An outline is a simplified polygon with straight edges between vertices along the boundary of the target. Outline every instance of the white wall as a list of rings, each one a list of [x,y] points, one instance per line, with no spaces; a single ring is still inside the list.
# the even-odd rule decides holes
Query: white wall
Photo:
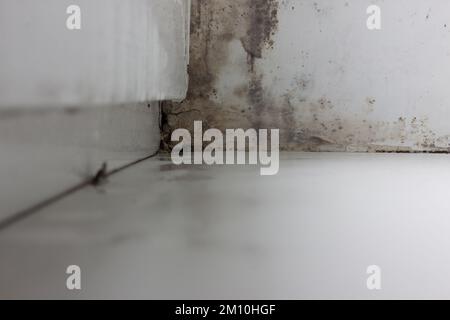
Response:
[[[166,99],[179,99],[184,97],[187,79],[185,69],[187,61],[185,24],[188,20],[187,9],[188,1],[176,0],[135,0],[131,1],[117,0],[2,0],[0,4],[0,37],[1,41],[0,60],[0,107],[7,108],[14,106],[76,106],[112,103],[137,102]],[[72,4],[76,4],[81,8],[82,30],[71,31],[66,28],[66,8]]]
[[[279,28],[274,40],[276,44],[273,51],[267,52],[266,60],[261,62],[262,73],[270,75],[264,79],[264,85],[271,88],[271,94],[277,97],[287,94],[290,102],[295,108],[293,115],[301,128],[305,126],[312,134],[351,150],[382,149],[392,147],[407,148],[418,150],[449,148],[450,126],[449,122],[450,94],[448,83],[450,72],[450,2],[443,0],[420,1],[402,0],[364,1],[327,0],[317,1],[302,1],[292,0],[283,2],[279,16]],[[372,3],[381,7],[382,29],[378,31],[369,31],[366,27],[366,9]]]
[[[248,127],[267,127],[280,128],[282,145],[286,149],[304,150],[377,151],[401,150],[418,151],[446,151],[449,147],[450,126],[448,122],[450,103],[449,77],[450,73],[450,2],[446,0],[267,0],[211,1],[207,3],[195,0],[193,14],[193,34],[191,56],[201,74],[190,89],[190,100],[176,107],[181,110],[200,110],[202,114],[193,112],[170,118],[172,128],[189,127],[196,118],[207,119],[209,126],[221,128]],[[372,3],[381,7],[382,30],[370,32],[366,26],[366,10]]]
[[[183,99],[187,89],[187,50],[189,22],[189,0],[0,0],[0,188],[0,220],[27,209],[95,175],[105,162],[111,170],[155,153],[160,147],[160,99]],[[74,3],[81,7],[82,30],[70,32],[66,27],[66,7]]]

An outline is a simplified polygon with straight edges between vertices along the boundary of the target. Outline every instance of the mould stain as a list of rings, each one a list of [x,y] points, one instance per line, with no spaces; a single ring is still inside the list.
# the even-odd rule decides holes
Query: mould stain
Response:
[[[273,48],[274,44],[272,38],[276,31],[278,23],[278,0],[236,0],[232,2],[203,0],[192,0],[190,63],[188,68],[189,82],[187,97],[182,103],[165,102],[162,107],[162,149],[171,149],[170,135],[172,130],[178,128],[185,128],[192,130],[194,120],[202,120],[205,128],[214,127],[220,129],[239,127],[245,128],[262,126],[271,117],[270,113],[274,112],[272,103],[263,86],[263,73],[257,70],[257,60],[264,58],[264,52]],[[246,56],[247,81],[236,87],[233,92],[243,102],[238,106],[217,102],[217,91],[216,84],[222,69],[226,67],[229,62],[229,45],[235,41],[239,41]],[[194,109],[200,112],[187,112]]]
[[[425,117],[394,117],[390,120],[380,121],[375,117],[380,97],[370,96],[361,99],[360,104],[345,106],[345,101],[335,101],[327,95],[327,88],[316,88],[313,73],[307,71],[311,61],[311,54],[306,48],[299,53],[300,62],[298,72],[283,92],[274,93],[279,65],[268,71],[263,61],[275,47],[281,9],[293,2],[278,0],[238,0],[230,1],[208,0],[192,0],[191,36],[190,43],[189,86],[186,99],[180,103],[166,102],[162,104],[162,149],[171,150],[170,134],[176,128],[186,128],[192,132],[194,120],[203,120],[203,129],[216,128],[223,131],[228,128],[280,128],[280,146],[282,150],[311,151],[403,152],[447,152],[449,147],[450,136],[440,136],[431,130]],[[314,14],[324,18],[332,9],[311,3]]]
[[[259,59],[263,58],[263,52],[265,48],[273,48],[274,43],[272,37],[275,33],[278,22],[278,1],[258,0],[250,0],[247,2],[248,12],[248,25],[245,37],[241,38],[241,42],[243,47],[247,53],[251,72],[254,70],[255,59]]]

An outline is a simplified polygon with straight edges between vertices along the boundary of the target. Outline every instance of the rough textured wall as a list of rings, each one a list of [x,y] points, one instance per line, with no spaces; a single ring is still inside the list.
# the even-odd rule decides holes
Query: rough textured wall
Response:
[[[335,151],[420,151],[447,152],[449,144],[448,108],[450,104],[450,92],[447,85],[450,73],[450,2],[443,0],[422,1],[398,0],[361,1],[339,0],[239,0],[234,1],[212,0],[194,0],[192,4],[190,64],[189,68],[190,86],[187,99],[180,104],[165,104],[165,143],[174,128],[192,128],[193,120],[204,120],[204,127],[224,128],[280,128],[281,147],[288,150]],[[382,11],[382,31],[369,31],[366,27],[366,8],[372,4],[378,4]]]

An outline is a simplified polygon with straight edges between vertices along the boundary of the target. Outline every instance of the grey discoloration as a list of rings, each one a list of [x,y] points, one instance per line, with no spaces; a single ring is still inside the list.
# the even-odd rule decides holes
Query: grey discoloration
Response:
[[[175,128],[187,128],[192,130],[193,120],[203,120],[205,128],[212,127],[221,129],[239,127],[247,128],[265,126],[265,119],[271,119],[273,105],[262,84],[263,74],[257,70],[257,60],[264,57],[264,52],[271,49],[274,43],[272,38],[277,27],[278,0],[239,0],[231,2],[219,1],[194,0],[192,4],[191,42],[189,71],[190,83],[187,98],[181,103],[165,103],[163,107],[163,148],[171,148],[170,133]],[[229,46],[234,42],[239,42],[245,55],[241,65],[247,73],[245,81],[233,88],[233,94],[239,98],[239,105],[230,104],[226,101],[217,101],[217,94],[216,81],[223,67],[229,63]],[[196,112],[186,112],[193,109],[199,110]]]
[[[243,46],[249,57],[251,72],[253,70],[255,59],[262,59],[264,49],[273,47],[274,43],[272,39],[278,22],[278,1],[256,0],[249,0],[247,4],[248,6],[248,24],[246,36],[241,39]]]
[[[317,70],[323,68],[344,79],[349,71],[344,57],[334,57],[331,51],[329,58],[323,61],[325,66],[317,66],[317,52],[301,47],[296,56],[295,75],[285,80],[286,71],[278,71],[289,63],[279,60],[280,54],[276,52],[279,41],[281,13],[310,10],[320,25],[314,26],[321,29],[328,17],[337,10],[335,6],[313,1],[293,1],[247,0],[226,1],[194,0],[192,4],[191,42],[189,71],[190,83],[187,99],[180,103],[165,103],[163,107],[163,148],[171,149],[170,134],[175,128],[186,128],[192,131],[194,120],[203,120],[203,129],[216,128],[223,130],[230,128],[279,128],[281,149],[305,151],[414,152],[446,152],[449,147],[449,137],[436,132],[435,128],[422,112],[404,114],[402,110],[386,115],[383,110],[386,106],[386,98],[369,90],[360,98],[347,102],[349,96],[339,99],[341,89],[357,87],[352,80],[336,90],[336,83],[324,86]],[[292,41],[298,45],[300,38],[292,37]],[[299,37],[304,36],[299,29]]]

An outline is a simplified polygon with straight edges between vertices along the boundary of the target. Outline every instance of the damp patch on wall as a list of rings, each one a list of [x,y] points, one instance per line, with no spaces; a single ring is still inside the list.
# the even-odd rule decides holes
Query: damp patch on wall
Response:
[[[385,17],[382,30],[371,32],[366,26],[368,1],[253,0],[220,1],[192,0],[189,78],[188,98],[179,103],[163,103],[163,147],[171,149],[170,134],[176,128],[192,129],[195,120],[202,120],[205,127],[224,130],[228,128],[280,129],[280,142],[282,150],[317,151],[393,152],[448,152],[450,132],[445,123],[450,98],[445,85],[450,68],[446,62],[450,53],[450,34],[444,26],[446,1],[433,0],[428,3],[413,1],[414,5],[405,6],[405,1],[384,0],[382,8]]]

